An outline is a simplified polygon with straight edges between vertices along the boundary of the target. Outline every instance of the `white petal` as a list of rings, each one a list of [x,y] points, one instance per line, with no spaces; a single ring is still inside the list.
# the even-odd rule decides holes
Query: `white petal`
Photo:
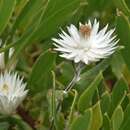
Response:
[[[87,64],[98,61],[101,59],[106,58],[114,52],[118,46],[115,45],[118,43],[118,40],[116,40],[116,35],[113,35],[115,29],[111,29],[108,31],[107,32],[108,25],[106,25],[103,29],[99,30],[99,22],[95,19],[93,24],[92,26],[90,19],[86,25],[89,25],[92,29],[91,34],[90,32],[90,37],[87,38],[82,35],[80,35],[80,33],[77,28],[73,25],[72,25],[69,27],[67,27],[69,34],[65,33],[62,29],[62,33],[58,35],[61,37],[58,39],[53,39],[54,43],[55,41],[54,45],[56,46],[55,50],[61,52],[60,56],[70,60],[72,60],[76,63],[81,62],[85,62],[83,63]],[[79,26],[83,25],[81,24],[83,23],[79,23]]]
[[[92,30],[91,35],[94,36],[97,34],[99,27],[99,21],[98,23],[96,19],[95,19]]]
[[[70,27],[68,27],[68,31],[73,39],[76,41],[74,42],[78,42],[76,43],[80,42],[80,38],[79,33],[77,29],[74,25],[72,25],[72,23]]]
[[[8,115],[9,114],[13,113],[17,107],[25,97],[28,91],[29,90],[25,90],[25,88],[26,84],[24,83],[23,82],[23,78],[20,78],[18,74],[17,73],[13,73],[9,72],[6,71],[5,73],[1,74],[0,75],[0,113]],[[4,86],[5,85],[7,86]]]

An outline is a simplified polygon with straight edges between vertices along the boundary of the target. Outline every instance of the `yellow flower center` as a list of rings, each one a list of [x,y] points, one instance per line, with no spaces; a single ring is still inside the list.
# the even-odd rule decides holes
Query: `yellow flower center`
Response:
[[[8,85],[6,84],[5,84],[2,86],[2,90],[0,90],[6,94],[8,93],[9,89]]]

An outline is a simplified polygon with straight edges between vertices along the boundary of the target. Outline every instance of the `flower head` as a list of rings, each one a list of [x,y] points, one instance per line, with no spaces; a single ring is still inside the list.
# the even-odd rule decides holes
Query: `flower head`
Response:
[[[8,114],[12,114],[14,111],[15,113],[15,111],[18,106],[23,100],[27,94],[28,90],[25,90],[26,84],[27,83],[23,83],[23,78],[20,78],[17,73],[15,73],[5,72],[5,73],[0,75],[0,113],[8,115]]]
[[[57,39],[55,38],[51,39],[55,42],[54,45],[56,46],[55,50],[61,52],[61,54],[60,56],[70,60],[74,60],[75,63],[82,62],[86,64],[90,64],[91,62],[95,62],[100,60],[101,59],[106,58],[114,52],[117,47],[116,45],[118,42],[118,40],[116,40],[116,36],[113,36],[114,30],[116,29],[111,29],[108,31],[107,32],[108,25],[107,25],[102,29],[99,32],[99,22],[95,19],[93,24],[89,21],[84,25],[80,23],[79,26],[79,30],[73,25],[72,24],[68,27],[67,28],[69,34],[68,34],[62,30],[62,33],[58,35],[61,38]]]

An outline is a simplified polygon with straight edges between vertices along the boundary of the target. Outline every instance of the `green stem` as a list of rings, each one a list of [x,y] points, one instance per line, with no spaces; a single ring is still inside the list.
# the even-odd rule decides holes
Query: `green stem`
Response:
[[[70,109],[70,112],[68,120],[67,127],[70,123],[71,125],[73,114],[73,112],[75,105],[78,94],[76,90],[72,90],[74,91],[74,99],[72,105]]]
[[[80,78],[80,74],[83,68],[84,67],[82,63],[81,62],[77,64],[73,64],[74,69],[75,73],[73,78],[65,89],[64,92],[65,94],[69,92],[74,86]],[[51,122],[50,129],[48,130],[53,130],[54,128],[55,119],[53,118]],[[56,115],[60,108],[61,104],[61,102],[59,102],[56,108],[56,110],[55,115]]]
[[[75,65],[74,66],[75,73],[73,78],[66,88],[65,88],[64,92],[67,93],[70,91],[80,78],[80,75],[83,65],[81,62]]]

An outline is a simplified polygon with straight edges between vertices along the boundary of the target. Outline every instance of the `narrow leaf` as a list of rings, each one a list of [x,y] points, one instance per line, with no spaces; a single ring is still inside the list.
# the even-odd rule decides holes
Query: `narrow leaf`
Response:
[[[109,111],[111,103],[111,96],[109,92],[107,91],[103,93],[101,97],[101,105],[102,113],[105,113]]]
[[[114,112],[113,113],[111,121],[112,119],[112,122],[113,130],[119,130],[120,127],[123,121],[124,115],[124,113],[121,106],[119,104],[118,108],[117,106]]]
[[[94,93],[96,90],[99,84],[103,78],[102,74],[100,72],[95,79],[90,85],[90,86],[87,87],[87,88],[80,97],[78,103],[78,108],[80,111],[84,111],[86,109],[90,106],[92,102],[92,98],[94,94]]]
[[[103,128],[101,129],[106,130],[112,130],[111,125],[111,121],[107,113],[104,113],[103,118]]]
[[[125,80],[121,79],[115,84],[115,85],[112,91],[112,93],[111,100],[112,98],[111,107],[110,114],[111,116],[113,112],[118,105],[121,104],[124,99],[125,96],[127,91],[128,91],[128,87],[129,89],[127,82]]]
[[[81,115],[74,120],[70,128],[70,130],[89,130],[92,118],[92,109],[88,109],[84,114],[85,115]]]
[[[126,49],[122,49],[121,53],[122,53],[124,59],[130,71],[130,61],[128,57],[129,57],[129,51],[127,50],[130,50],[130,43],[129,45],[130,41],[130,25],[129,18],[126,16],[121,12],[120,12],[119,16],[117,18],[116,23],[116,27],[117,33],[119,37],[120,41],[120,44],[124,46],[125,48]],[[124,30],[128,33],[123,33],[125,32],[121,30]]]
[[[126,109],[124,113],[124,119],[122,124],[119,130],[129,130],[130,128],[130,115],[129,117],[130,113],[130,104],[129,104]]]
[[[10,17],[11,17],[15,7],[16,1],[17,0],[4,0],[0,1],[0,34],[3,32],[9,21]]]
[[[93,106],[92,110],[93,114],[92,115],[92,121],[91,126],[89,130],[99,130],[101,127],[103,123],[103,119],[100,105],[100,102],[98,102]]]
[[[45,75],[46,74],[51,70],[55,62],[55,57],[56,57],[55,53],[52,52],[48,50],[49,51],[47,51],[42,54],[41,55],[37,60],[35,64],[33,65],[32,72],[28,81],[28,85],[32,91],[34,91],[34,87],[39,86],[41,86],[41,84],[38,84],[39,82]],[[40,90],[37,89],[39,88],[35,89],[35,92]]]

